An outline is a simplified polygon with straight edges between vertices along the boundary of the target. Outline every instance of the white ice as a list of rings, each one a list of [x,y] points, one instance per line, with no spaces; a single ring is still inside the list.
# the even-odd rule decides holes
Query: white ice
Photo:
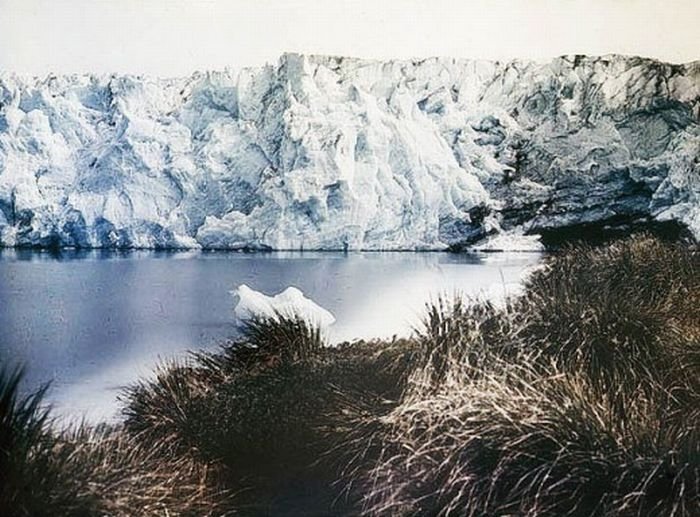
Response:
[[[298,288],[291,286],[276,295],[270,296],[250,288],[246,284],[242,284],[231,292],[237,300],[234,312],[239,321],[244,321],[254,317],[276,318],[280,316],[291,317],[297,316],[324,329],[336,322],[333,314],[304,295]]]
[[[286,54],[275,64],[257,68],[200,73],[176,79],[128,76],[52,75],[45,78],[23,78],[0,72],[0,245],[102,247],[415,250],[467,245],[485,248],[533,248],[538,230],[613,220],[641,218],[678,221],[700,237],[700,62],[675,66],[641,58],[618,56],[587,57],[563,56],[548,63],[471,61],[444,58],[383,62],[357,59]]]

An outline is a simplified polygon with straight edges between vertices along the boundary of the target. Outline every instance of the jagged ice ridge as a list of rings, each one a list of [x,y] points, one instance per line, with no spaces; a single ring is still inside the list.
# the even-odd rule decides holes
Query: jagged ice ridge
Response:
[[[358,59],[286,54],[274,65],[231,71],[199,73],[182,79],[77,75],[27,79],[0,73],[0,245],[129,248],[370,249],[537,248],[539,238],[594,229],[668,223],[700,238],[700,61],[678,66],[641,58],[564,56],[547,63],[434,59],[383,62]]]

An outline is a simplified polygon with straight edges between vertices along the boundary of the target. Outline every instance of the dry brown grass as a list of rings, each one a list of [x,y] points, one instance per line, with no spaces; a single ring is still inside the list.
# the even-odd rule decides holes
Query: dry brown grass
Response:
[[[20,375],[1,372],[0,377],[0,398],[4,401],[0,410],[0,451],[2,479],[0,485],[0,515],[9,517],[72,516],[107,515],[121,517],[136,515],[159,516],[204,516],[231,514],[230,495],[220,483],[221,470],[216,464],[201,462],[188,455],[170,453],[163,448],[155,448],[128,434],[121,428],[89,428],[82,426],[77,429],[59,431],[53,428],[41,403],[42,391],[22,399],[17,395]]]
[[[351,475],[363,498],[362,512],[372,515],[624,515],[693,516],[700,507],[700,364],[698,360],[700,321],[700,256],[685,247],[666,244],[644,236],[598,248],[580,247],[553,258],[527,282],[525,294],[504,308],[443,302],[431,308],[421,340],[424,360],[413,374],[401,403],[387,416],[367,418],[364,425],[372,447],[360,448]]]
[[[62,479],[71,481],[76,502],[85,502],[85,508],[66,511],[64,515],[76,515],[82,510],[84,515],[106,515],[121,517],[137,515],[160,516],[216,516],[233,514],[229,499],[230,494],[220,484],[221,469],[216,465],[201,462],[187,455],[165,455],[162,451],[146,445],[121,430],[90,430],[84,429],[62,436],[54,445],[51,454]],[[50,512],[54,515],[59,514],[53,507]]]
[[[296,318],[253,319],[240,337],[213,354],[195,354],[189,361],[162,366],[153,379],[138,383],[125,393],[125,430],[140,441],[175,454],[186,454],[225,466],[228,485],[237,494],[236,507],[248,514],[271,514],[346,511],[349,503],[341,497],[341,490],[335,481],[346,460],[345,440],[361,417],[389,412],[398,402],[413,364],[412,355],[417,347],[413,341],[344,343],[336,347],[322,346],[319,331]]]

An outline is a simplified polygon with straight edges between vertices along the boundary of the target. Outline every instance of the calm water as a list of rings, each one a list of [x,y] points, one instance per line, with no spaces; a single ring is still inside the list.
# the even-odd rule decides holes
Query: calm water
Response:
[[[0,253],[0,363],[21,363],[27,366],[27,388],[52,380],[49,398],[59,416],[95,420],[114,418],[118,410],[117,395],[121,387],[150,372],[159,359],[181,356],[188,349],[214,348],[217,342],[236,333],[231,290],[242,283],[267,294],[275,294],[291,285],[334,314],[337,321],[330,329],[332,341],[356,338],[407,334],[419,323],[424,303],[442,294],[461,293],[499,298],[516,289],[526,270],[541,260],[537,254],[460,255],[439,253],[281,253],[259,254],[186,252],[64,253],[59,256],[46,253],[5,250]]]

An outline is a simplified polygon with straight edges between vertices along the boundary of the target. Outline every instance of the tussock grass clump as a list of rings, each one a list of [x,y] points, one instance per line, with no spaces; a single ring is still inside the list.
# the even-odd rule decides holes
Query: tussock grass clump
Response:
[[[420,339],[425,356],[412,374],[401,403],[387,415],[366,419],[373,447],[363,451],[351,475],[362,496],[362,512],[372,515],[631,515],[696,516],[700,507],[700,398],[697,354],[700,325],[700,258],[693,250],[642,236],[600,248],[576,247],[552,258],[529,278],[524,295],[499,309],[481,304],[441,303],[431,308]]]
[[[188,362],[164,365],[153,378],[131,387],[124,395],[125,430],[131,435],[157,448],[164,448],[225,466],[229,485],[236,494],[237,506],[249,512],[262,512],[309,511],[308,507],[299,510],[298,494],[309,494],[305,504],[317,507],[317,511],[328,511],[339,491],[335,484],[337,472],[343,464],[346,452],[342,446],[346,437],[365,416],[386,412],[398,403],[412,365],[411,353],[416,347],[412,341],[398,340],[389,343],[369,342],[346,343],[335,347],[327,346],[319,329],[299,318],[278,316],[270,318],[255,318],[245,323],[239,338],[223,346],[219,352],[194,354]],[[343,503],[337,503],[333,508],[339,512]]]
[[[163,363],[155,372],[152,379],[145,380],[127,388],[122,396],[126,403],[123,410],[125,428],[130,435],[137,437],[144,443],[172,454],[194,454],[199,445],[200,422],[193,416],[197,402],[211,393],[224,378],[221,372],[214,370],[205,370],[191,361]]]
[[[618,388],[625,386],[635,389],[647,377],[662,381],[666,384],[685,383],[683,376],[690,372],[699,375],[700,335],[700,257],[682,244],[665,243],[651,237],[643,235],[598,248],[582,245],[570,249],[549,261],[544,268],[534,273],[526,284],[519,311],[527,326],[528,337],[545,354],[556,359],[560,365],[574,371],[585,370],[591,379],[601,385]]]
[[[242,355],[241,348],[247,348],[252,360],[258,362],[269,361],[293,362],[306,360],[318,356],[326,345],[320,327],[305,320],[296,314],[288,315],[277,313],[274,317],[254,317],[246,321],[241,328],[241,337],[234,346],[227,348],[228,356],[232,364],[237,364],[237,359]]]
[[[448,373],[454,363],[464,363],[472,366],[472,372],[482,371],[486,369],[490,361],[497,358],[513,358],[523,352],[524,347],[518,328],[523,325],[518,319],[511,302],[507,302],[503,307],[497,307],[487,301],[475,300],[470,303],[457,296],[452,299],[440,298],[434,303],[427,304],[423,327],[416,330],[416,338],[420,344],[420,360],[417,366],[431,373],[431,383],[438,386]]]
[[[152,379],[140,382],[128,389],[123,396],[126,429],[132,434],[160,446],[185,450],[195,447],[210,457],[227,458],[233,465],[238,457],[255,456],[258,463],[269,454],[280,460],[279,450],[303,449],[320,432],[319,440],[326,440],[329,429],[341,427],[341,423],[332,421],[347,414],[351,398],[365,406],[375,401],[399,400],[412,365],[411,352],[417,348],[411,340],[398,340],[388,343],[362,341],[330,347],[324,345],[319,329],[297,318],[254,318],[243,325],[240,338],[223,346],[219,352],[193,354],[188,362],[163,365]]]
[[[235,406],[234,400],[254,401],[255,379],[261,378],[260,384],[271,388],[278,383],[273,377],[286,371],[294,365],[314,360],[319,354],[323,345],[320,330],[300,318],[278,315],[271,318],[252,318],[242,325],[240,338],[223,346],[217,353],[193,353],[189,360],[161,365],[152,379],[142,381],[127,389],[123,395],[125,423],[127,431],[156,446],[181,451],[211,452],[210,456],[221,457],[220,451],[215,451],[218,447],[208,442],[215,430],[212,425],[224,416],[220,413],[224,408],[217,403],[226,401]],[[231,423],[239,426],[251,420],[252,414],[241,415],[243,421]],[[230,434],[227,425],[225,433]],[[261,406],[260,411],[268,411]]]
[[[49,507],[49,515],[107,515],[119,517],[138,515],[218,516],[232,514],[227,490],[220,484],[220,473],[217,466],[203,463],[185,455],[164,455],[161,450],[147,446],[120,429],[96,429],[80,428],[74,431],[65,433],[57,439],[51,451],[51,458],[64,486],[69,483],[73,494],[73,508],[61,508]]]
[[[45,388],[23,398],[18,394],[22,373],[3,370],[0,374],[0,515],[11,517],[72,516],[111,516],[154,515],[202,516],[225,515],[229,512],[225,490],[219,485],[217,467],[198,462],[183,456],[165,456],[159,451],[143,445],[117,428],[92,429],[82,426],[73,430],[58,431],[51,426],[48,410],[41,407]]]
[[[48,412],[40,406],[46,387],[24,397],[20,395],[19,388],[23,373],[21,369],[11,370],[2,367],[0,371],[0,511],[15,508],[18,515],[30,515],[35,504],[32,500],[33,494],[42,495],[50,491],[54,481],[50,471],[46,468],[48,464],[47,452],[51,446],[51,439],[47,431]]]
[[[697,510],[700,461],[697,431],[700,420],[690,414],[681,426],[668,423],[663,407],[640,392],[624,400],[626,418],[621,419],[612,399],[588,384],[587,379],[552,369],[548,372],[505,361],[485,374],[455,366],[438,391],[416,386],[390,415],[384,418],[379,429],[380,455],[362,475],[364,513],[375,515],[695,515]]]

